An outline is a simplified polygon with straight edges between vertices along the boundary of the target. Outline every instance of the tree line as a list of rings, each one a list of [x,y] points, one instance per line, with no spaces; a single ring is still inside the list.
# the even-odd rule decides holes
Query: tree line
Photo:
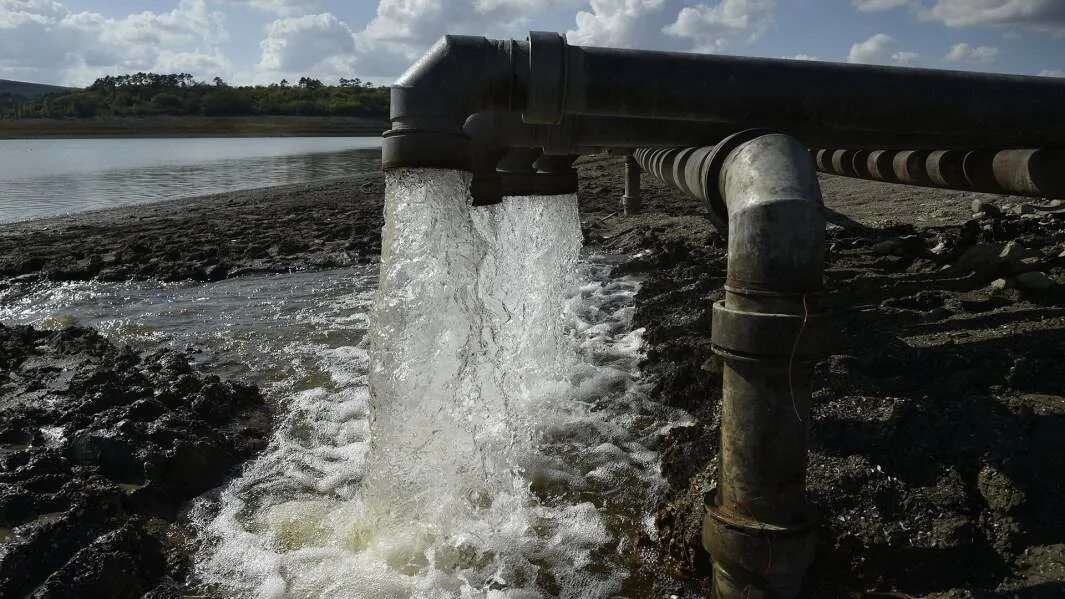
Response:
[[[216,76],[211,82],[197,81],[189,73],[161,74],[140,73],[100,77],[87,88],[66,93],[50,94],[36,100],[10,95],[0,95],[0,119],[45,118],[81,118],[166,115],[243,116],[271,115],[326,116],[384,116],[388,113],[389,99],[388,87],[376,87],[357,78],[340,78],[336,85],[327,85],[317,78],[305,77],[294,83],[285,80],[265,86],[232,86]]]

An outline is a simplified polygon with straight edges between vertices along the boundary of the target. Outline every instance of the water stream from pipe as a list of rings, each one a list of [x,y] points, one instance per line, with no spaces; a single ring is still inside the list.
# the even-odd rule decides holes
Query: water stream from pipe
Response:
[[[638,371],[642,331],[630,329],[637,281],[606,278],[609,267],[580,262],[581,236],[575,196],[509,198],[497,207],[469,209],[468,173],[414,169],[389,172],[381,274],[366,343],[329,351],[330,380],[294,395],[270,448],[212,502],[200,503],[198,516],[206,540],[196,569],[206,588],[225,595],[264,597],[423,598],[632,597],[632,538],[654,535],[648,509],[663,490],[654,443],[663,430],[683,417],[649,401]]]

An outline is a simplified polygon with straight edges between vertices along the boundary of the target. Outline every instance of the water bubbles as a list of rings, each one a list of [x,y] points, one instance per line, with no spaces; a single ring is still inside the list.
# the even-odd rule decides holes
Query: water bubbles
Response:
[[[223,492],[218,505],[201,504],[200,520],[207,542],[196,569],[203,581],[237,595],[254,597],[461,598],[608,597],[623,591],[630,565],[617,551],[629,536],[653,533],[649,511],[663,484],[657,472],[657,455],[640,441],[684,418],[649,401],[639,370],[641,331],[631,331],[632,301],[640,283],[630,279],[610,280],[608,266],[578,262],[581,236],[575,196],[510,198],[496,207],[469,209],[469,175],[458,171],[389,171],[380,283],[367,334],[369,355],[361,331],[368,323],[355,312],[329,326],[348,328],[354,345],[300,346],[328,376],[309,388],[292,385],[284,420],[269,449]]]

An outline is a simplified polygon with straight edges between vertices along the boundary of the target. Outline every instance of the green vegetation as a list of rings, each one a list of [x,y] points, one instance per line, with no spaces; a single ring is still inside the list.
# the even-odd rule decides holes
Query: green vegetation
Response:
[[[340,79],[339,85],[325,85],[319,80],[303,76],[295,85],[285,81],[267,86],[231,86],[217,77],[210,83],[194,80],[190,74],[135,73],[131,75],[109,76],[98,79],[88,88],[81,90],[65,90],[35,98],[0,91],[0,119],[32,119],[171,116],[199,115],[212,117],[227,116],[346,116],[381,117],[387,113],[389,101],[388,89],[373,86],[356,79]]]
[[[68,93],[76,90],[72,88],[0,79],[0,104],[6,100],[25,99],[34,99],[42,97],[49,94],[57,94]]]

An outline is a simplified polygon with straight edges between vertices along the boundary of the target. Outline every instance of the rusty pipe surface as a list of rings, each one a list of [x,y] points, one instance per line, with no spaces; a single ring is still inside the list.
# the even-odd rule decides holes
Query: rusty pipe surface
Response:
[[[825,331],[818,300],[822,288],[825,216],[813,158],[800,141],[785,134],[753,132],[731,136],[714,148],[638,149],[633,156],[644,169],[660,179],[706,201],[712,211],[723,210],[728,228],[728,260],[725,299],[713,305],[712,347],[723,363],[721,448],[718,484],[704,517],[703,542],[713,561],[715,598],[722,599],[798,597],[805,571],[813,560],[816,512],[805,496],[810,387],[814,361],[822,352]]]
[[[824,156],[838,156],[849,151],[821,149],[813,152],[817,159],[818,169],[827,173],[851,177],[920,186],[1035,197],[1065,197],[1065,150],[1057,149],[959,150],[876,150],[866,153],[866,167],[864,171],[856,167],[861,151],[855,151],[853,163],[849,164],[820,158]]]

